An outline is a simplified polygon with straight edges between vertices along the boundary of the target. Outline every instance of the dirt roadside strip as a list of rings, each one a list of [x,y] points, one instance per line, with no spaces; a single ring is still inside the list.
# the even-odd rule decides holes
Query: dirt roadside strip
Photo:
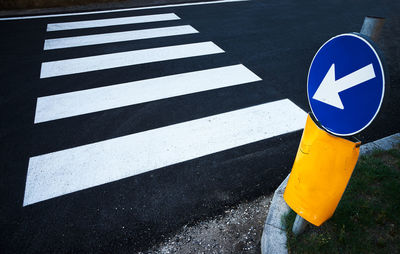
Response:
[[[287,237],[286,236],[285,225],[283,224],[281,219],[283,215],[287,214],[290,210],[289,206],[286,203],[283,198],[283,194],[289,177],[289,174],[275,192],[271,202],[264,228],[262,235],[261,244],[261,254],[284,254],[288,253],[286,246]],[[376,149],[383,150],[390,150],[396,145],[400,143],[400,133],[397,133],[379,140],[362,145],[360,149],[360,155],[364,155],[369,153]]]
[[[79,12],[101,11],[104,10],[125,9],[143,7],[154,7],[167,5],[184,4],[207,2],[218,2],[218,0],[117,0],[105,1],[101,0],[99,1],[95,0],[57,1],[49,1],[53,5],[26,5],[26,7],[21,7],[17,9],[5,8],[4,3],[9,1],[4,0],[0,0],[0,18],[43,15],[56,14],[64,13],[65,14]],[[34,3],[36,1],[25,1]]]
[[[201,221],[193,225],[186,225],[174,235],[166,239],[165,241],[143,253],[158,253],[162,254],[175,253],[260,253],[260,242],[265,219],[267,214],[272,195],[267,196],[262,196],[252,201],[242,203],[234,207],[225,210],[224,214],[215,217],[205,221]]]

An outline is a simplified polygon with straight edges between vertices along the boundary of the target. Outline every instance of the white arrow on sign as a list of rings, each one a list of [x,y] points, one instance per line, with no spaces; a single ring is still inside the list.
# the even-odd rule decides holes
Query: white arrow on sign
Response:
[[[335,80],[335,64],[332,64],[317,90],[312,98],[340,109],[345,109],[339,95],[339,93],[343,91],[363,83],[367,81],[376,77],[372,63],[340,79]]]

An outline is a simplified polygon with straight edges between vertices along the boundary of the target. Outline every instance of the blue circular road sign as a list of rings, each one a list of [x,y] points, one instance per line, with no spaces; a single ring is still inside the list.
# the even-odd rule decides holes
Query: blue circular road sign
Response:
[[[355,134],[366,128],[373,120],[376,116],[381,106],[384,97],[385,81],[384,71],[381,60],[371,43],[361,36],[356,34],[343,34],[334,37],[327,41],[317,52],[311,64],[308,75],[307,88],[307,93],[310,106],[313,113],[320,124],[330,133],[341,136],[346,136]]]

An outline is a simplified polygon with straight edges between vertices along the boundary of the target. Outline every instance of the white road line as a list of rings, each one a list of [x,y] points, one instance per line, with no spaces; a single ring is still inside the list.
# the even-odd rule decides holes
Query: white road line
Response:
[[[44,15],[30,16],[14,17],[0,18],[0,21],[11,20],[15,20],[34,19],[43,18],[62,17],[67,16],[88,15],[108,13],[124,12],[129,11],[143,10],[152,9],[157,9],[177,7],[193,6],[202,5],[221,4],[226,3],[239,2],[250,1],[248,0],[219,0],[221,1],[216,1],[198,2],[192,3],[174,4],[154,6],[142,7],[131,8],[119,9],[100,11],[84,12],[74,13],[52,14]]]
[[[203,118],[103,141],[30,158],[29,163],[23,205],[28,205],[77,191],[119,180],[160,168],[214,153],[302,129],[305,125],[306,113],[288,99],[273,102]]]
[[[35,117],[35,123],[39,123],[79,115],[136,104],[199,92],[226,87],[257,81],[261,80],[260,78],[244,66],[240,65],[236,65],[193,72],[179,74],[144,80],[109,86],[67,93],[37,98],[37,103]]]
[[[128,31],[111,33],[97,34],[91,35],[70,37],[53,39],[49,39],[45,40],[44,50],[58,49],[101,44],[136,40],[154,38],[172,36],[189,34],[198,33],[198,31],[189,25],[181,25],[183,26],[178,26],[159,28],[148,29]]]
[[[173,13],[166,13],[168,14],[163,14],[149,15],[129,17],[116,18],[100,19],[96,20],[80,21],[69,22],[57,23],[47,24],[47,32],[53,31],[70,30],[77,29],[90,28],[111,26],[131,24],[144,23],[162,21],[177,20],[181,19]]]
[[[124,52],[86,57],[63,60],[42,63],[40,78],[45,78],[78,73],[100,70],[126,66],[176,59],[213,54],[224,53],[224,51],[212,42],[203,42],[199,43],[196,43],[172,46],[147,49]]]

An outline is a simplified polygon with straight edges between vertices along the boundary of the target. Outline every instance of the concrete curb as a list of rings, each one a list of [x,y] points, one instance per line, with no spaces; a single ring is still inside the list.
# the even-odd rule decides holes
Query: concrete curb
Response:
[[[286,241],[287,241],[285,228],[286,228],[282,221],[282,216],[286,214],[290,211],[290,207],[286,203],[283,198],[283,196],[289,177],[290,173],[276,190],[272,199],[267,217],[265,223],[262,236],[261,243],[261,254],[284,254],[288,253],[286,246]],[[364,155],[370,153],[375,150],[389,150],[395,146],[395,145],[400,143],[400,133],[395,134],[373,142],[371,142],[361,146],[360,151],[360,155]]]

